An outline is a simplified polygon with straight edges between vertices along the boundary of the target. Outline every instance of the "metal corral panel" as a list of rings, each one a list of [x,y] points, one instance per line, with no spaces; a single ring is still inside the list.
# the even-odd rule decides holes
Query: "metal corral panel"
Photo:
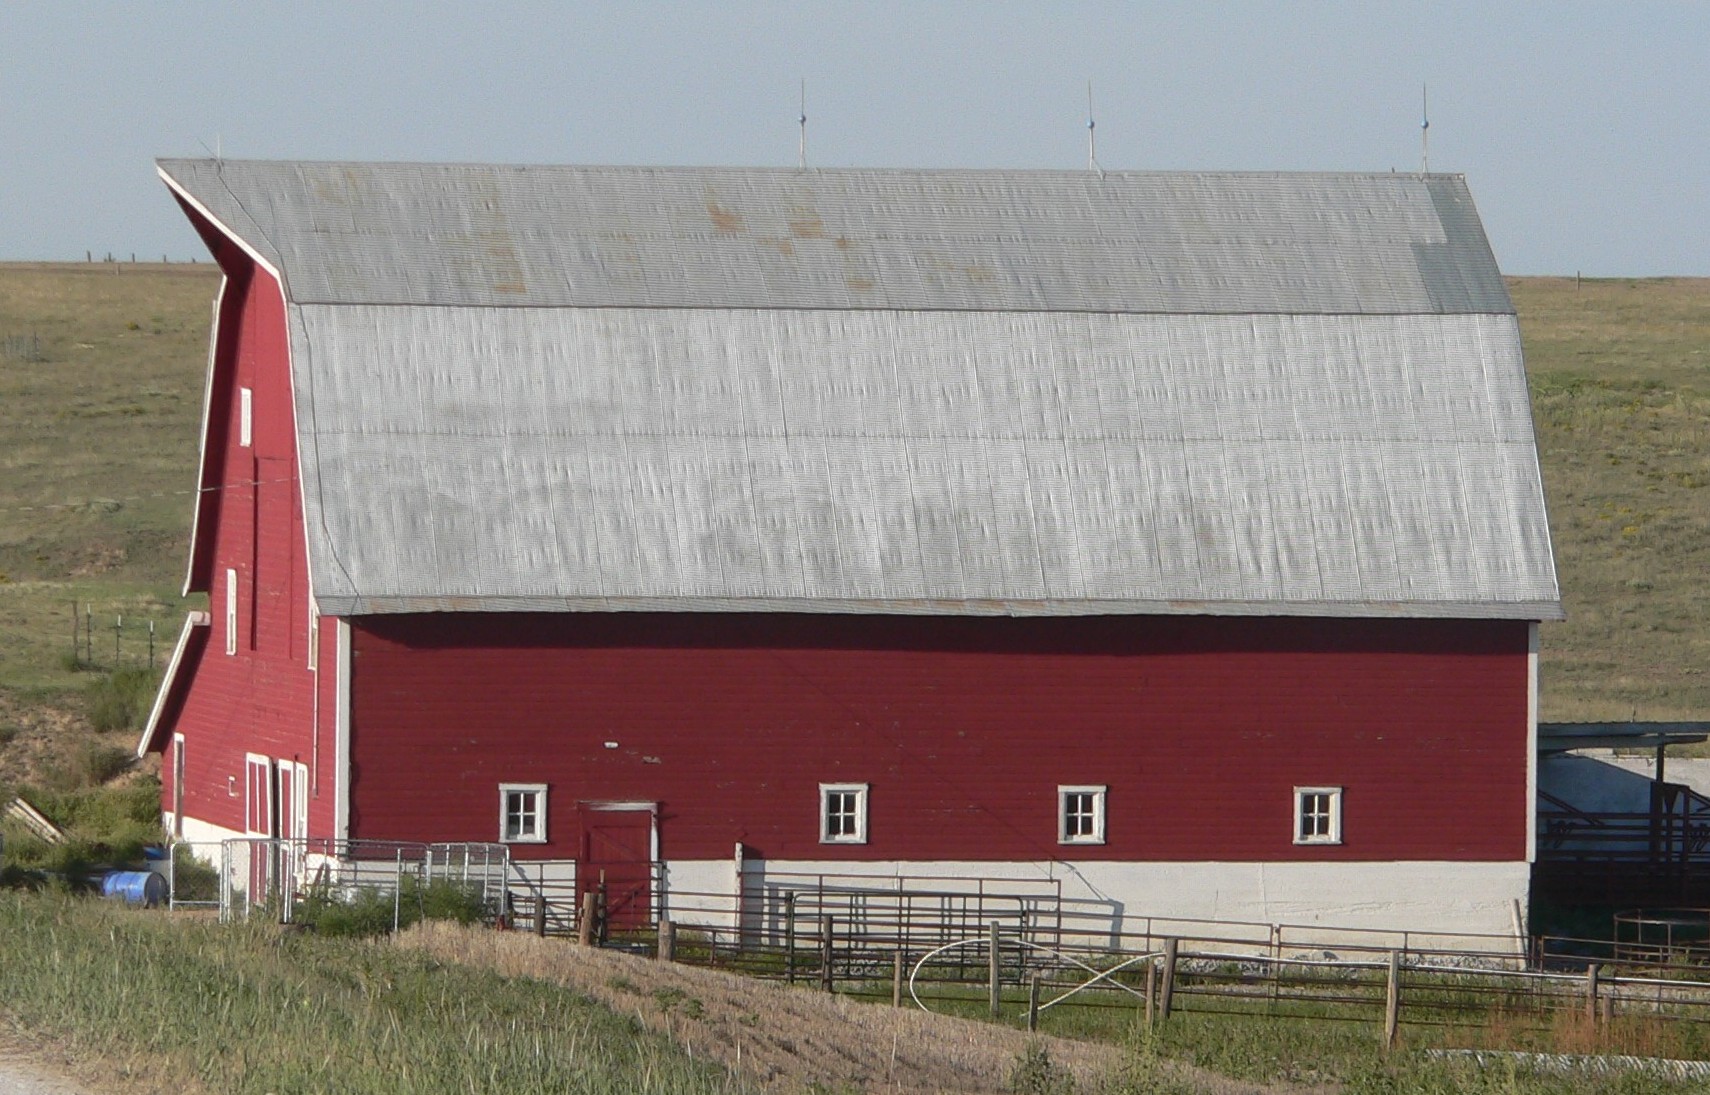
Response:
[[[167,160],[160,169],[283,275],[291,302],[552,307],[570,306],[1321,314],[1512,313],[1512,307],[1463,179],[1451,175],[1005,171],[918,171],[374,164]]]
[[[1560,611],[1515,319],[1511,316],[1174,316],[1047,313],[467,308],[308,305],[292,309],[291,334],[314,592],[328,614],[450,610],[688,609],[1027,614],[1145,612],[1554,618]]]

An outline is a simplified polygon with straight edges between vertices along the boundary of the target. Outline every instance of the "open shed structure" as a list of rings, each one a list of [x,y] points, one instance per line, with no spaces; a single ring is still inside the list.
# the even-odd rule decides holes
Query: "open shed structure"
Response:
[[[1532,860],[1537,621],[1561,614],[1515,316],[1463,179],[1445,175],[704,169],[171,161],[159,173],[225,272],[210,357],[198,501],[186,589],[211,599],[187,629],[139,749],[167,751],[162,803],[174,833],[200,841],[244,834],[411,841],[502,841],[527,869],[606,878],[616,920],[820,874],[1040,882],[1121,924],[1139,914],[1508,933]]]

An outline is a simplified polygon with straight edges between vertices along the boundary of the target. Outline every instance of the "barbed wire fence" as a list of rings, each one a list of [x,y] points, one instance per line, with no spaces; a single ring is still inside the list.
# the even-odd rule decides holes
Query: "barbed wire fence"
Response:
[[[92,603],[72,602],[70,606],[71,622],[71,647],[66,667],[75,671],[114,671],[125,668],[146,668],[155,672],[170,652],[167,647],[171,640],[158,617],[151,615],[126,614],[122,609],[97,611]]]
[[[28,364],[42,363],[46,360],[43,348],[42,340],[37,332],[32,331],[27,334],[8,333],[0,336],[0,359],[13,360]]]

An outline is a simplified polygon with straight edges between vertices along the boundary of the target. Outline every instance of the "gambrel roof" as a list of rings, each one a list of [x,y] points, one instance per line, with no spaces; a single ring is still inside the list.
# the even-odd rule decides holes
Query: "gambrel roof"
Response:
[[[1463,180],[1445,175],[699,169],[162,161],[168,185],[276,274],[285,292],[312,586],[322,612],[663,609],[1010,614],[1175,613],[1557,617],[1560,609],[1515,316]]]

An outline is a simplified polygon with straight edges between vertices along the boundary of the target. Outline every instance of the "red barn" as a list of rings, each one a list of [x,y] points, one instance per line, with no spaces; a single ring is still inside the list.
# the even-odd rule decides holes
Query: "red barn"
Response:
[[[1040,880],[1113,913],[1508,932],[1532,854],[1537,622],[1560,612],[1515,315],[1462,178],[1442,175],[683,169],[242,162],[163,161],[159,172],[225,272],[210,356],[199,493],[186,590],[211,598],[182,639],[139,750],[164,750],[163,807],[177,835],[508,842],[513,857],[612,873],[655,865],[649,904],[797,871]]]

